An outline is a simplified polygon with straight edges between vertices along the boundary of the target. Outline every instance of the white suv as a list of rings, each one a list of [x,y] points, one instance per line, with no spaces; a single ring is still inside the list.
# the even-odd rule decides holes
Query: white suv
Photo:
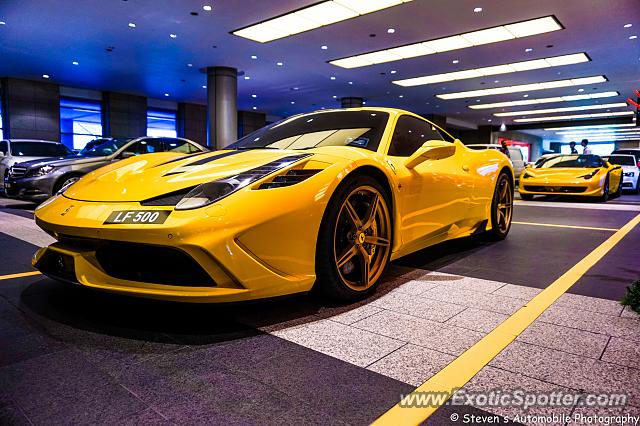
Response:
[[[623,172],[623,176],[622,189],[629,189],[633,191],[637,194],[640,193],[640,184],[639,180],[640,170],[640,160],[633,155],[625,154],[614,154],[603,158],[610,163],[622,166]]]

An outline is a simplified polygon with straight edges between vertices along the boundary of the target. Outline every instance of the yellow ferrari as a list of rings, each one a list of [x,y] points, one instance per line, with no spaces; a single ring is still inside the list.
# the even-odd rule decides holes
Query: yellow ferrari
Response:
[[[619,196],[621,191],[622,168],[618,165],[612,165],[600,157],[592,154],[584,155],[573,154],[569,155],[559,155],[550,156],[532,168],[526,168],[521,175],[518,189],[522,199],[527,200],[533,199],[534,195],[568,195],[596,197],[603,201],[607,201],[612,196]]]
[[[162,153],[141,155],[101,168],[60,191],[36,210],[36,223],[58,241],[36,252],[32,264],[49,277],[97,289],[142,297],[199,302],[224,302],[263,298],[310,291],[314,285],[335,298],[352,301],[373,293],[390,260],[446,240],[486,232],[496,239],[505,239],[511,224],[514,183],[513,171],[508,158],[496,150],[471,150],[431,122],[406,111],[381,107],[321,111],[293,116],[256,131],[220,151],[188,155]]]

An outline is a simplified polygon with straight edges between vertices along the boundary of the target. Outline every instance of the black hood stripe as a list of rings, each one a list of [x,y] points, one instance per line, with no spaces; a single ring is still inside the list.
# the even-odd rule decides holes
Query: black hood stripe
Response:
[[[183,166],[183,167],[192,166],[197,166],[205,164],[222,158],[241,153],[242,151],[237,150],[233,150],[233,151],[224,152],[219,154],[204,158],[201,159],[191,163],[189,163]]]
[[[207,154],[208,154],[212,153],[208,151],[206,152],[202,152],[183,156],[158,164],[153,167],[158,167],[175,162],[181,161],[188,158],[195,157]]]

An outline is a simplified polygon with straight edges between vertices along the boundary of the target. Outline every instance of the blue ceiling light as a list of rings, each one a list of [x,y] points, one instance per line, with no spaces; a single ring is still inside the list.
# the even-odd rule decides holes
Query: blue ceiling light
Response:
[[[135,28],[136,26],[136,24],[131,22],[127,24],[129,25],[128,26],[131,28]]]
[[[203,10],[208,12],[212,10],[212,6],[210,5],[203,5]]]
[[[255,60],[259,58],[255,55],[253,55],[252,54],[251,59]]]

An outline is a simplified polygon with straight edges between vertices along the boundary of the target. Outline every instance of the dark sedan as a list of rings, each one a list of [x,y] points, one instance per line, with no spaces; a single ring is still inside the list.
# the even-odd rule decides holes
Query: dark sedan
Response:
[[[188,139],[164,137],[141,137],[136,139],[126,138],[106,139],[102,142],[84,149],[79,155],[56,160],[38,160],[19,163],[12,166],[5,180],[5,189],[7,197],[35,201],[43,201],[57,192],[62,188],[71,184],[87,173],[119,160],[142,154],[167,151],[189,154],[206,151],[208,149]]]

